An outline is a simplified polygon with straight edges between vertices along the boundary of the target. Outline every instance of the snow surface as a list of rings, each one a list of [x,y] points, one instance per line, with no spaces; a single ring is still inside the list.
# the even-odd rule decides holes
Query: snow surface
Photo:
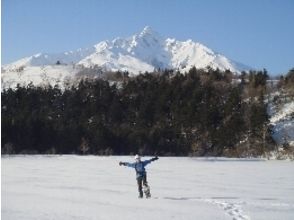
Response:
[[[287,117],[291,117],[289,116],[294,113],[294,101],[290,102],[285,104],[284,105],[280,111],[279,111],[270,118],[270,122],[272,123],[276,123],[281,120],[285,120]]]
[[[205,220],[226,219],[242,220],[251,219],[268,220],[281,219],[286,220],[294,219],[294,177],[293,173],[294,163],[289,161],[269,161],[253,159],[197,158],[161,158],[147,166],[148,178],[152,195],[152,199],[138,199],[134,170],[130,168],[117,166],[119,161],[133,161],[133,157],[63,156],[3,156],[2,161],[2,220],[14,220],[19,219],[26,220],[39,219],[37,220],[58,219],[68,220],[79,219],[87,220],[106,219],[146,220],[155,219],[198,219]]]
[[[52,86],[59,85],[62,89],[66,83],[75,80],[74,75],[80,71],[80,68],[73,65],[48,65],[44,66],[27,66],[21,71],[11,71],[7,73],[1,73],[2,85],[2,89],[9,88],[16,88],[18,83],[21,86],[26,86],[31,83],[35,85],[42,86],[46,86],[50,85]]]
[[[94,66],[98,66],[105,70],[118,71],[128,71],[134,75],[148,71],[151,72],[155,69],[176,69],[184,73],[194,66],[198,68],[205,68],[208,66],[225,70],[229,69],[233,72],[239,73],[244,70],[252,69],[242,64],[235,62],[199,43],[191,40],[183,41],[179,41],[175,39],[165,38],[158,33],[147,26],[139,33],[127,38],[117,38],[111,41],[107,40],[99,43],[91,47],[74,51],[53,54],[41,53],[28,57],[22,59],[2,67],[2,88],[14,87],[18,83],[23,84],[27,84],[26,77],[36,85],[45,84],[36,76],[32,78],[32,75],[42,74],[42,68],[51,67],[47,69],[47,75],[53,74],[60,69],[60,65],[55,65],[58,61],[64,66],[82,65],[85,67],[90,68]],[[63,69],[65,75],[69,75],[72,77],[77,73],[68,68]],[[48,81],[53,87],[56,82],[55,78],[51,81]],[[63,75],[60,75],[59,81],[64,80]]]

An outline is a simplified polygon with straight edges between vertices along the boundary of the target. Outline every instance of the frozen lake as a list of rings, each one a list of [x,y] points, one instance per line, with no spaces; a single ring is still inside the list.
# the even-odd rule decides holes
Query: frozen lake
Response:
[[[202,220],[229,219],[233,220],[248,219],[269,220],[284,219],[294,219],[294,163],[287,161],[276,161],[200,158],[179,158],[163,157],[147,166],[148,181],[151,188],[152,199],[138,199],[137,189],[134,169],[118,166],[118,161],[126,161],[133,162],[133,157],[63,156],[14,156],[12,157],[2,157],[2,220],[9,220],[96,220],[113,219],[138,220],[165,219]]]

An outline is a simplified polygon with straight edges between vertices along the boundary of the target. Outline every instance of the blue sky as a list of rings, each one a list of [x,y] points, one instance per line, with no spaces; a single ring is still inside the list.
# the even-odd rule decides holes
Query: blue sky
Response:
[[[25,0],[2,0],[1,55],[2,64],[6,64],[24,57],[41,52],[56,53],[91,46],[103,40],[119,37],[127,37],[139,32],[147,25],[151,27],[165,37],[173,37],[179,40],[191,39],[199,42],[220,53],[234,60],[259,69],[266,68],[270,74],[275,75],[288,72],[294,65],[294,0],[288,0],[149,0]]]

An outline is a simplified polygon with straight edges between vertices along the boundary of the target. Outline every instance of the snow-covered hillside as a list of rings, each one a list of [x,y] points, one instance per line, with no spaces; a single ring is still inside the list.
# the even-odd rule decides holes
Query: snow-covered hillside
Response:
[[[272,94],[268,107],[268,113],[270,117],[270,122],[273,127],[273,134],[272,136],[277,143],[280,146],[287,142],[289,145],[294,147],[294,101],[293,97],[289,97],[289,95],[285,94],[284,94],[282,90],[281,92],[277,92],[273,94]]]
[[[199,43],[191,40],[183,41],[163,37],[158,33],[147,26],[139,33],[127,38],[117,38],[110,41],[108,40],[100,42],[92,47],[68,52],[53,54],[40,53],[3,66],[2,69],[2,88],[15,87],[17,83],[26,84],[30,81],[37,85],[49,83],[53,86],[57,81],[62,82],[66,76],[74,79],[77,73],[76,66],[91,68],[98,65],[101,69],[115,71],[128,71],[133,74],[139,74],[140,72],[151,71],[155,69],[177,69],[182,72],[189,70],[193,66],[200,68],[206,68],[207,66],[224,70],[228,69],[237,73],[243,70],[248,70],[250,67],[235,62]],[[44,73],[48,76],[46,82],[42,81]]]
[[[70,220],[78,219],[89,220],[111,220],[115,219],[126,220],[174,219],[229,220],[274,220],[278,219],[289,220],[294,219],[293,174],[294,163],[287,161],[273,161],[214,158],[161,158],[147,166],[148,180],[152,195],[152,199],[138,199],[135,173],[133,169],[119,166],[118,161],[133,161],[133,157],[62,156],[14,156],[12,157],[2,157],[2,209],[1,218],[7,220],[13,220],[17,219],[28,220],[34,219],[43,220],[55,219]]]

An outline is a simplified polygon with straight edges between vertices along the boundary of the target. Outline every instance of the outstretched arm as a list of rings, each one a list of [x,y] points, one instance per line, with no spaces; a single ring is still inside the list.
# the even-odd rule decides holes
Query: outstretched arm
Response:
[[[144,165],[146,165],[154,161],[159,159],[157,156],[148,160],[146,160],[142,163],[144,163]]]
[[[120,167],[121,165],[130,167],[134,168],[135,167],[135,163],[121,162],[119,162]]]

